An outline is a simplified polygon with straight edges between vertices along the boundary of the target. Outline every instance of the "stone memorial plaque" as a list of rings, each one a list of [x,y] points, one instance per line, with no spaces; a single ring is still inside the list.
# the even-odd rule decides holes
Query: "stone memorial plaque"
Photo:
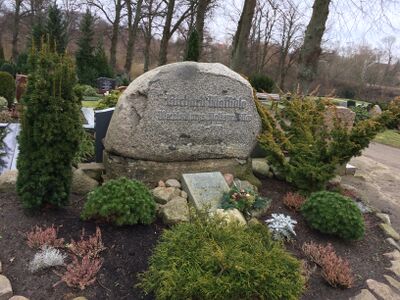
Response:
[[[182,174],[182,185],[183,189],[188,195],[189,200],[194,206],[197,210],[204,209],[214,209],[218,208],[223,195],[225,192],[229,192],[229,187],[226,182],[223,175],[219,172],[208,172],[204,173]]]

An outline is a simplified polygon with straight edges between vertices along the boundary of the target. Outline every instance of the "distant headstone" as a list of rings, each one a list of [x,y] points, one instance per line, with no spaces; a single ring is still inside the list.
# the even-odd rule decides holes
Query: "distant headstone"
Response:
[[[229,192],[229,187],[223,175],[219,172],[209,172],[205,173],[182,174],[182,183],[183,189],[188,195],[188,200],[193,204],[195,208],[199,210],[204,209],[214,209],[218,208],[220,202],[225,192]]]
[[[101,78],[97,78],[96,82],[97,84],[98,92],[101,94],[103,94],[107,92],[108,91],[114,90],[116,87],[116,80],[111,78],[103,77],[99,77]]]
[[[113,177],[124,175],[148,181],[156,182],[191,172],[218,171],[235,174],[234,170],[237,166],[249,168],[248,158],[254,147],[261,128],[261,122],[255,104],[251,85],[241,76],[222,64],[213,64],[189,62],[182,62],[159,67],[144,74],[131,83],[119,99],[105,139],[105,147],[108,160],[105,164],[107,171]],[[160,177],[151,179],[152,173]]]

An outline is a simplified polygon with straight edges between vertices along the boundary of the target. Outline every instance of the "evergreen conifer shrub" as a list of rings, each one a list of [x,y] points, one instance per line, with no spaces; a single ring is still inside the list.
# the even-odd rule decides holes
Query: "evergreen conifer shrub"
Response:
[[[15,80],[11,74],[7,72],[0,71],[0,96],[5,98],[6,99],[8,103],[8,108],[9,106],[10,108],[14,101],[16,88]]]
[[[17,191],[25,208],[39,208],[47,204],[59,207],[65,205],[68,201],[72,176],[71,164],[79,145],[81,133],[80,102],[73,92],[73,87],[75,83],[75,69],[71,59],[53,51],[44,43],[40,51],[32,49],[30,57],[31,71],[28,82],[27,90],[22,100],[24,107],[21,123],[22,129],[19,138],[20,153],[17,165],[19,172],[17,183]]]
[[[189,37],[188,43],[188,47],[185,60],[188,61],[195,61],[195,62],[199,61],[200,55],[200,44],[199,35],[196,29],[193,29]]]
[[[177,299],[245,299],[294,300],[299,299],[304,288],[304,280],[300,268],[300,262],[285,251],[281,244],[273,241],[266,226],[261,224],[242,226],[235,224],[225,225],[223,220],[192,217],[190,223],[181,223],[169,230],[165,230],[149,261],[149,269],[140,275],[140,282],[138,286],[144,289],[145,293],[154,293],[156,300]]]
[[[81,215],[84,220],[91,219],[98,219],[113,223],[120,225],[149,224],[153,222],[155,218],[156,203],[153,196],[147,187],[142,183],[138,181],[132,180],[123,177],[118,179],[109,181],[89,194],[88,198]]]
[[[353,201],[349,198],[333,192],[322,191],[322,192],[313,193],[306,201],[301,208],[301,212],[309,225],[313,228],[321,232],[336,235],[344,239],[351,240],[358,240],[363,238],[365,229],[364,220],[361,211]]]

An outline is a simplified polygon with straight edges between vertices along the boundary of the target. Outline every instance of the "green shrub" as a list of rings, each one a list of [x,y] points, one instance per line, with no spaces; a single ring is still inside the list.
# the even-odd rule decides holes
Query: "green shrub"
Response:
[[[98,96],[96,89],[89,85],[79,84],[78,84],[74,86],[74,91],[77,97],[82,101],[84,100],[84,97],[89,97]]]
[[[153,222],[155,218],[156,203],[149,189],[141,182],[125,178],[121,178],[116,180],[111,180],[90,193],[82,211],[81,217],[86,220],[91,218],[104,220],[119,225],[131,225],[140,223],[145,224],[149,224]]]
[[[361,151],[369,145],[369,143],[382,128],[379,122],[371,119],[359,122],[350,130],[343,126],[336,119],[331,129],[326,126],[325,115],[328,103],[320,99],[304,98],[295,95],[291,100],[282,102],[284,106],[281,110],[275,104],[272,108],[275,112],[273,117],[265,106],[257,101],[257,107],[262,120],[263,132],[258,138],[260,146],[265,150],[267,159],[270,165],[289,181],[302,190],[308,192],[316,191],[324,189],[327,182],[334,177],[337,166],[347,162],[354,156],[361,155]]]
[[[0,68],[1,73],[2,72],[6,72],[10,74],[14,77],[15,77],[17,70],[16,71],[16,66],[11,62],[5,62],[5,64],[4,62]]]
[[[147,293],[154,293],[157,300],[169,299],[265,299],[284,299],[289,300],[299,299],[303,290],[304,280],[300,271],[300,263],[285,251],[281,245],[271,240],[270,233],[265,225],[259,224],[241,227],[239,224],[222,225],[221,220],[206,220],[195,216],[190,223],[181,223],[169,230],[165,230],[149,262],[149,270],[139,275],[140,281],[138,285]]]
[[[258,92],[262,92],[271,93],[273,89],[275,84],[273,80],[267,76],[265,75],[259,74],[255,74],[251,76],[250,75],[249,80],[254,89]]]
[[[379,116],[379,120],[386,128],[391,129],[399,129],[400,127],[400,97],[398,97],[389,103],[387,109]]]
[[[29,60],[32,67],[26,91],[21,102],[24,106],[21,124],[21,132],[19,136],[19,143],[20,151],[17,164],[19,172],[17,182],[17,191],[25,208],[39,208],[45,205],[62,206],[68,202],[72,177],[72,171],[71,164],[79,145],[80,135],[82,129],[80,119],[80,101],[73,93],[76,77],[74,65],[69,57],[56,53],[44,44],[40,51],[33,50]]]
[[[11,107],[14,102],[16,87],[15,81],[13,77],[10,73],[0,71],[0,96],[6,98],[8,103],[8,107]]]
[[[93,135],[83,130],[82,130],[80,143],[79,146],[78,151],[77,151],[73,160],[72,164],[76,166],[80,163],[87,161],[94,157],[95,153],[95,143]]]
[[[347,240],[358,240],[364,237],[364,220],[361,212],[355,203],[349,198],[336,193],[323,191],[321,192],[313,193],[306,201],[301,208],[301,212],[309,225],[313,228],[321,232],[336,235]]]
[[[117,91],[112,91],[112,92],[105,96],[99,101],[97,106],[96,109],[99,110],[108,108],[115,107],[121,94],[121,92]]]
[[[367,107],[360,105],[358,106],[354,106],[350,108],[356,115],[355,118],[355,122],[363,121],[369,119],[370,117]]]
[[[193,29],[189,36],[187,47],[187,51],[185,59],[185,61],[199,61],[200,55],[200,39],[198,31],[195,29]]]

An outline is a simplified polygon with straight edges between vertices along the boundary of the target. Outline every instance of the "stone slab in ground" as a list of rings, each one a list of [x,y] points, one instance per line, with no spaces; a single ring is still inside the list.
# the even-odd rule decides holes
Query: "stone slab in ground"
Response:
[[[369,278],[366,282],[369,288],[380,297],[386,300],[396,300],[400,299],[400,294],[396,293],[391,287],[383,283],[370,279]]]
[[[366,289],[362,289],[360,293],[353,297],[348,300],[377,300],[377,299],[370,291]]]
[[[11,284],[8,278],[3,275],[0,275],[0,300],[9,300],[13,295]]]
[[[217,209],[224,193],[229,191],[229,187],[226,182],[224,176],[219,172],[206,172],[202,173],[182,174],[182,182],[183,190],[187,192],[189,201],[193,204],[196,209]]]

